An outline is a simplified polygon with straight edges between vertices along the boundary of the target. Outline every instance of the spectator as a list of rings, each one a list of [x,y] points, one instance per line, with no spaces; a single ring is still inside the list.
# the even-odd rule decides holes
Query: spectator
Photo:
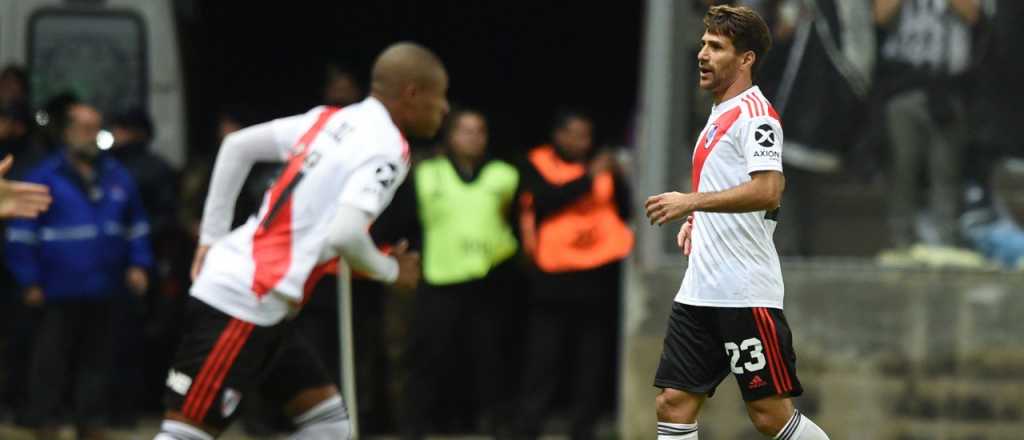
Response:
[[[451,397],[460,393],[445,386],[450,373],[468,367],[472,381],[460,380],[472,392],[473,406],[479,410],[480,429],[495,434],[495,423],[503,414],[498,411],[503,395],[501,387],[505,381],[500,324],[506,297],[522,293],[515,286],[513,257],[519,248],[508,216],[518,183],[518,171],[507,163],[487,156],[487,123],[482,113],[470,109],[451,113],[445,136],[446,154],[420,163],[414,172],[418,217],[422,226],[423,248],[423,282],[415,299],[409,348],[409,376],[404,394],[407,406],[402,422],[403,438],[422,439],[429,423],[442,417],[439,411],[455,406]],[[449,416],[459,411],[444,411]]]
[[[22,67],[15,65],[9,65],[0,72],[0,106],[5,107],[13,105],[26,104],[28,100],[28,77],[26,71]]]
[[[38,426],[39,438],[56,438],[55,417],[65,396],[65,387],[73,383],[73,399],[79,438],[98,439],[104,436],[107,415],[109,371],[113,349],[111,305],[126,286],[136,295],[145,292],[148,282],[146,269],[153,264],[148,241],[149,228],[138,192],[129,173],[112,158],[99,152],[96,141],[102,122],[101,114],[89,105],[75,104],[69,108],[64,131],[65,148],[28,174],[26,180],[48,185],[54,200],[51,209],[37,219],[11,222],[7,232],[7,263],[19,285],[24,287],[24,304],[37,309],[40,316],[30,363],[29,403],[32,419]]]
[[[343,107],[362,100],[363,92],[354,74],[350,71],[334,65],[329,65],[327,69],[327,77],[325,83],[323,100],[325,105]]]
[[[0,108],[0,157],[10,154],[16,157],[16,161],[11,169],[8,177],[18,178],[22,176],[26,170],[32,169],[45,155],[43,149],[32,142],[30,134],[31,124],[28,109],[24,103],[14,103]]]
[[[153,290],[161,286],[169,274],[170,260],[176,243],[174,219],[176,208],[175,186],[167,183],[175,181],[175,173],[168,163],[150,150],[150,144],[155,135],[153,123],[147,111],[141,108],[133,108],[112,117],[110,125],[114,141],[111,153],[133,177],[151,226],[151,238],[156,263],[149,275]],[[142,298],[127,298],[114,304],[114,315],[121,317],[122,326],[134,330],[117,334],[115,364],[112,371],[122,386],[113,387],[111,398],[112,422],[116,425],[133,427],[144,390],[158,394],[163,387],[167,364],[155,361],[164,357],[158,352],[147,352],[146,347],[160,347],[169,337],[164,331],[156,331],[158,323],[166,323],[168,317],[160,318],[166,311],[167,298],[163,298],[163,292],[154,291]],[[154,398],[152,405],[159,404]]]
[[[112,154],[134,178],[156,239],[173,226],[173,216],[176,210],[176,200],[175,187],[167,183],[175,181],[175,174],[168,162],[150,150],[151,143],[155,136],[153,123],[147,111],[141,108],[135,108],[117,115],[111,120],[111,129],[114,139]]]
[[[532,296],[527,321],[528,330],[521,407],[516,413],[521,437],[536,438],[558,390],[564,364],[571,371],[570,406],[572,439],[593,438],[596,421],[611,399],[616,327],[607,324],[616,321],[620,262],[632,249],[633,233],[625,223],[630,195],[610,153],[592,154],[592,119],[577,111],[566,111],[558,115],[553,132],[554,145],[542,145],[532,150],[523,169],[520,226],[524,250],[531,256],[534,264]]]
[[[931,245],[952,246],[959,244],[957,221],[961,197],[961,163],[967,140],[963,85],[970,82],[963,80],[971,62],[972,47],[971,34],[973,25],[982,17],[978,0],[918,1],[894,0],[874,0],[874,18],[882,32],[878,84],[884,97],[883,112],[886,118],[888,144],[891,152],[890,195],[890,212],[891,240],[898,254],[919,240],[916,225],[920,187],[918,178],[922,169],[927,171],[930,188],[928,196],[935,232]]]
[[[1012,212],[1013,202],[1020,189],[1019,181],[1012,178],[1007,166],[997,167],[998,163],[1007,156],[1022,157],[1021,142],[1016,133],[1016,126],[1024,115],[1024,108],[1018,105],[1018,97],[1024,95],[1024,88],[1019,80],[1024,74],[1024,60],[1017,56],[1017,46],[1024,37],[1024,28],[1020,24],[1024,18],[1024,3],[1012,0],[1002,0],[988,3],[996,7],[995,11],[987,11],[990,18],[982,23],[980,43],[975,51],[979,56],[977,71],[970,95],[971,154],[965,159],[968,184],[966,211],[961,218],[961,232],[974,248],[994,261],[1008,268],[1024,268],[1024,230],[1021,226],[1021,218]]]
[[[36,132],[38,143],[46,154],[57,152],[65,144],[64,129],[67,125],[67,116],[70,108],[80,102],[78,96],[71,92],[64,92],[51,97],[47,100],[42,109],[36,112],[36,121],[40,127]]]

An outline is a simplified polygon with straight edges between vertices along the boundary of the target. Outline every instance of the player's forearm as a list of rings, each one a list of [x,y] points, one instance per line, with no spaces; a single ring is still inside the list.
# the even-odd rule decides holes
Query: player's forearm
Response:
[[[366,213],[358,208],[347,206],[341,206],[332,223],[329,236],[330,245],[334,247],[342,258],[355,270],[366,274],[372,279],[389,283],[394,282],[398,275],[399,269],[396,260],[383,254],[377,249],[367,231],[372,218]]]
[[[202,216],[200,234],[200,244],[209,245],[229,232],[233,217],[235,204],[245,180],[254,164],[259,161],[267,161],[280,160],[275,144],[273,132],[269,123],[247,128],[227,136],[221,146],[217,156]]]
[[[767,185],[763,182],[750,181],[728,190],[716,192],[704,192],[696,194],[694,211],[736,213],[773,210],[780,206],[782,190],[774,185]]]

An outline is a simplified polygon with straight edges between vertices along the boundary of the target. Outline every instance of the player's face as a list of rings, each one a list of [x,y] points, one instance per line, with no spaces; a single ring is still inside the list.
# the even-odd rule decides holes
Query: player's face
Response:
[[[699,78],[699,87],[704,90],[714,91],[726,88],[733,82],[739,70],[741,55],[737,53],[730,39],[725,36],[705,32],[701,39],[701,49],[697,55]]]
[[[446,97],[448,86],[448,78],[446,72],[440,71],[435,78],[419,87],[411,105],[412,109],[413,134],[418,137],[425,138],[432,138],[436,135],[449,111],[449,104]]]

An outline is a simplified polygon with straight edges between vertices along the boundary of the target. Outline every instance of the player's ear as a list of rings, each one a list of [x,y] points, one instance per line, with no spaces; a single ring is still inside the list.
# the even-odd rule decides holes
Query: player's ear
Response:
[[[754,51],[747,50],[744,54],[743,64],[747,67],[747,69],[752,71],[753,66],[756,61],[757,56]]]

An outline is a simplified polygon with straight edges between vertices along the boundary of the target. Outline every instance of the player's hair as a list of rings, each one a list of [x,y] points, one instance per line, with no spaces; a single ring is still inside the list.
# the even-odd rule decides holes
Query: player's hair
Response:
[[[767,25],[758,13],[746,6],[738,6],[721,5],[711,7],[703,19],[706,31],[711,34],[724,36],[730,39],[737,53],[741,54],[747,51],[753,51],[755,55],[755,61],[752,67],[752,75],[756,75],[765,57],[772,45],[771,35]]]

